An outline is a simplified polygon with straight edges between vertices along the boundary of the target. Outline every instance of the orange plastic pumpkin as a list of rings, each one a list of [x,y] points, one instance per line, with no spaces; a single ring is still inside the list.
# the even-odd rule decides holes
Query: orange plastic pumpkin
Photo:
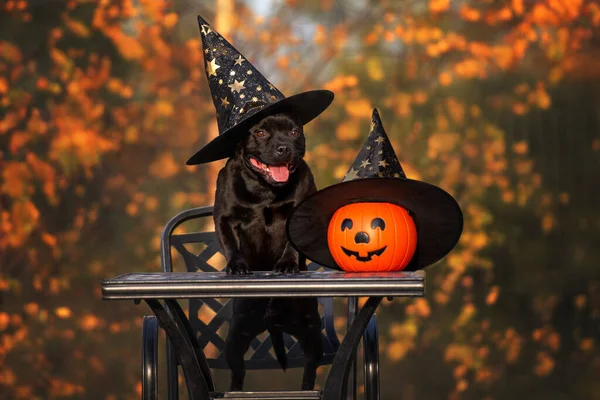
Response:
[[[416,249],[417,239],[416,225],[406,209],[394,204],[388,203],[365,202],[350,204],[339,208],[331,218],[328,229],[328,243],[329,249],[336,263],[344,270],[350,272],[398,271],[404,269],[412,258]]]

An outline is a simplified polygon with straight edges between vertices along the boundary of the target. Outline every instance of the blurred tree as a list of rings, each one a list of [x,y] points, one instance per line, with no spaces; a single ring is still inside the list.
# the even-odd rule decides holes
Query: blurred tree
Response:
[[[197,40],[175,42],[172,32],[179,18],[165,3],[149,2],[136,6],[131,2],[42,2],[33,6],[24,1],[2,2],[0,45],[0,161],[2,176],[0,183],[0,228],[2,311],[0,315],[2,338],[0,372],[3,398],[87,397],[91,392],[100,397],[120,397],[136,392],[138,362],[121,358],[138,340],[139,318],[134,321],[130,307],[100,305],[99,279],[135,265],[137,269],[159,269],[157,235],[167,216],[186,206],[206,204],[204,180],[194,179],[179,161],[197,138],[189,132],[197,132],[210,103],[199,93],[204,84],[201,49]],[[179,181],[179,191],[170,196],[163,195],[165,183]]]

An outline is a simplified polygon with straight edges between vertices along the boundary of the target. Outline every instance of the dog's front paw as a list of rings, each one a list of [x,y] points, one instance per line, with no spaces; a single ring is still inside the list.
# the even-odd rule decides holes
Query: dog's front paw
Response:
[[[249,267],[249,266],[243,257],[235,257],[228,262],[226,268],[226,274],[238,274],[242,275],[247,274],[252,274],[252,272]]]
[[[277,263],[273,269],[274,273],[295,273],[299,272],[299,266],[298,262],[292,261],[281,261]]]

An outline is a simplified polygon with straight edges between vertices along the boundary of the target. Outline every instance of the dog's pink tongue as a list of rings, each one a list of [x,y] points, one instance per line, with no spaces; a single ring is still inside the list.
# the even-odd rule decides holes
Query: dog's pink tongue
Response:
[[[289,176],[289,170],[286,165],[282,165],[284,166],[269,166],[270,171],[273,178],[276,182],[285,182],[288,180]]]

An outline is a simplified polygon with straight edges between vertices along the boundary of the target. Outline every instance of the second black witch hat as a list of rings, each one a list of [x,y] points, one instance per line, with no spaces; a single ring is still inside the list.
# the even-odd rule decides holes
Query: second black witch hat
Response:
[[[327,235],[329,223],[336,210],[348,204],[367,202],[383,202],[396,204],[408,210],[415,221],[417,233],[417,242],[414,262],[408,265],[405,270],[409,271],[423,268],[436,262],[448,254],[457,243],[461,235],[463,227],[463,216],[459,205],[451,195],[437,186],[421,181],[407,178],[382,125],[378,111],[374,108],[371,121],[371,130],[366,142],[342,182],[322,189],[303,200],[294,210],[287,224],[288,239],[294,248],[309,259],[319,264],[330,268],[339,269],[329,249]]]

